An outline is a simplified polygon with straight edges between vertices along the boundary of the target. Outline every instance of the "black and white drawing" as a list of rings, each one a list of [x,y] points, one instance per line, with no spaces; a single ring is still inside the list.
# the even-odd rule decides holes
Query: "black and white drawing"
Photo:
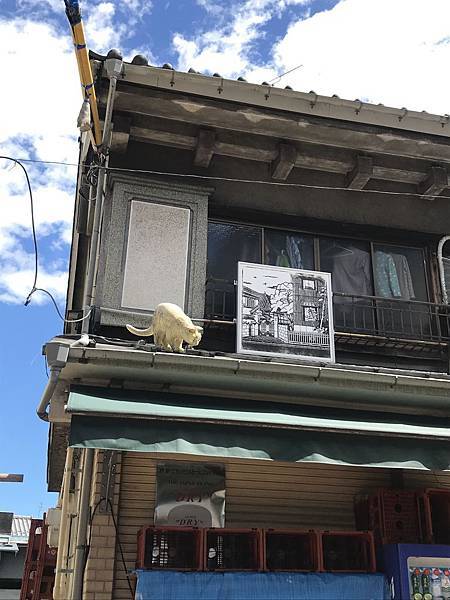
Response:
[[[332,311],[331,277],[329,273],[239,262],[238,267],[238,295],[237,352],[242,353],[291,357],[306,357],[310,360],[335,362]]]

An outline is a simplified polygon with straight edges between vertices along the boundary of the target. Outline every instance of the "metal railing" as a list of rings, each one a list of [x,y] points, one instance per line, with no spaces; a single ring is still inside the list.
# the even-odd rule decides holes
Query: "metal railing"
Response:
[[[386,298],[374,296],[364,296],[334,292],[333,297],[334,329],[340,333],[354,333],[373,336],[421,341],[450,342],[450,305],[395,298]],[[232,322],[236,316],[236,288],[233,282],[223,280],[209,279],[206,284],[205,319],[218,319]]]
[[[361,296],[334,292],[333,297],[334,327],[336,331],[380,336],[403,339],[413,339],[419,341],[449,342],[450,322],[450,306],[441,304],[396,298],[388,298],[373,296]]]

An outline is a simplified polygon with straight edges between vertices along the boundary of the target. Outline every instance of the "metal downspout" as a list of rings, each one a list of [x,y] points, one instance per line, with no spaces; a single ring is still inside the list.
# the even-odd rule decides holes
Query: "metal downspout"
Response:
[[[446,242],[450,240],[450,234],[440,239],[438,246],[437,254],[439,270],[440,279],[442,292],[442,297],[443,303],[448,304],[449,302],[448,292],[446,288],[445,278],[445,274],[443,260],[443,248]]]
[[[38,407],[36,411],[39,418],[47,422],[49,419],[47,409],[58,382],[61,371],[65,367],[69,354],[69,350],[77,345],[88,346],[90,342],[89,338],[86,334],[82,334],[79,339],[66,346],[61,344],[54,364],[50,365],[50,375]]]
[[[61,512],[57,559],[55,573],[55,581],[53,595],[54,600],[65,600],[62,589],[62,566],[67,556],[68,552],[66,548],[69,528],[66,521],[67,520],[70,492],[70,481],[72,474],[73,448],[69,447],[67,451],[62,491],[62,499]]]
[[[52,367],[50,371],[50,375],[45,389],[42,396],[41,400],[36,412],[38,417],[42,420],[48,422],[49,419],[47,411],[47,408],[49,404],[56,387],[62,367],[58,366],[59,367]]]
[[[89,521],[90,511],[90,499],[94,458],[94,449],[88,448],[84,450],[84,458],[81,485],[81,489],[78,513],[75,553],[73,581],[72,588],[72,592],[70,596],[70,600],[82,600],[82,592],[84,575],[87,544],[87,529]]]
[[[100,233],[102,223],[103,205],[106,177],[106,168],[109,162],[109,153],[111,142],[112,122],[112,118],[117,81],[122,72],[123,66],[122,59],[110,58],[105,61],[106,69],[110,79],[107,101],[101,150],[101,154],[103,157],[102,163],[99,167],[95,199],[95,204],[89,258],[86,283],[84,303],[84,319],[82,323],[82,332],[86,334],[89,330],[89,319],[87,316],[94,300],[94,290]]]

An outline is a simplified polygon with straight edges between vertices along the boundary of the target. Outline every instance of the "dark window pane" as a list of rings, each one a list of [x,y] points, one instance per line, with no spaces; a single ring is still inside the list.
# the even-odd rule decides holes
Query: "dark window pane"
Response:
[[[220,279],[232,282],[237,278],[237,265],[239,261],[261,263],[261,229],[254,227],[220,223],[209,223],[208,228],[207,273],[208,278]]]
[[[266,229],[264,237],[265,243],[265,253],[264,260],[265,264],[286,267],[306,269],[314,269],[313,246],[313,238],[308,236],[299,235],[294,233]]]
[[[209,318],[231,320],[236,317],[236,293],[234,282],[237,278],[237,267],[239,261],[261,264],[261,229],[256,227],[217,223],[208,223],[207,273],[205,315]]]

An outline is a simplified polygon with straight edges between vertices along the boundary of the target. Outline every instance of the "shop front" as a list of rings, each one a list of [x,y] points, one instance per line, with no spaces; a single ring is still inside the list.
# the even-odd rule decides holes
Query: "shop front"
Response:
[[[101,504],[105,489],[109,489],[116,522],[110,540],[100,525],[107,516],[96,513],[91,524],[93,553],[88,556],[86,585],[102,565],[100,545],[110,544],[114,549],[112,597],[117,600],[128,600],[132,593],[138,600],[195,598],[273,598],[388,599],[402,576],[423,599],[432,582],[432,565],[439,573],[441,598],[445,598],[445,570],[450,567],[449,527],[450,485],[448,436],[441,420],[422,417],[368,419],[364,411],[341,411],[334,417],[296,406],[222,399],[155,392],[116,391],[94,388],[74,388],[70,395],[67,410],[72,414],[70,446],[95,451],[97,487],[92,502]],[[397,558],[404,544],[416,544],[413,554],[428,559],[420,565]],[[101,486],[114,462],[114,486]],[[430,563],[429,547],[439,540],[440,552]],[[441,490],[437,501],[430,489]],[[437,592],[436,573],[432,584]]]

